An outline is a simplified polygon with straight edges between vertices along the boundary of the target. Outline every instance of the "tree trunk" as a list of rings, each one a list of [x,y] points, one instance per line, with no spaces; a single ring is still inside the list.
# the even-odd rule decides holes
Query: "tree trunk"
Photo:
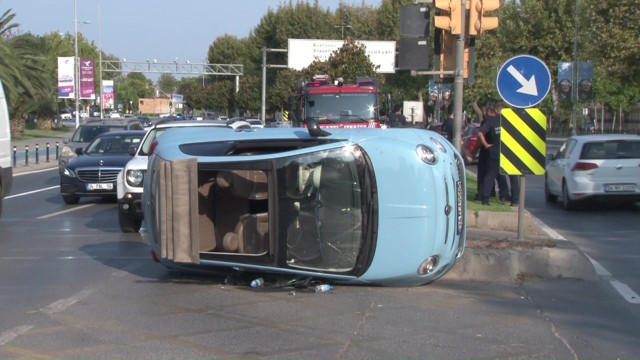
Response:
[[[38,130],[39,129],[46,130],[50,130],[54,128],[54,123],[52,119],[48,118],[42,118],[44,119],[39,119],[36,126]]]
[[[11,117],[10,124],[10,129],[12,138],[18,137],[22,137],[24,135],[25,123],[26,116],[24,113],[23,115],[12,118]]]

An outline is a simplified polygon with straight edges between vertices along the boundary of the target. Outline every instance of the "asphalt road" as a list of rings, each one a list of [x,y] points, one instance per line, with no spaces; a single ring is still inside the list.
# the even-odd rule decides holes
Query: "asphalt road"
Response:
[[[0,221],[0,358],[412,358],[640,358],[639,307],[621,298],[606,280],[584,281],[565,279],[523,279],[519,282],[477,281],[456,281],[446,277],[430,285],[410,288],[396,287],[338,286],[330,293],[315,293],[306,289],[282,288],[252,289],[245,285],[226,284],[224,277],[171,273],[151,260],[148,247],[137,234],[122,234],[118,228],[116,203],[88,198],[71,207],[61,201],[55,169],[33,174],[19,175],[11,197],[5,200],[5,211]]]

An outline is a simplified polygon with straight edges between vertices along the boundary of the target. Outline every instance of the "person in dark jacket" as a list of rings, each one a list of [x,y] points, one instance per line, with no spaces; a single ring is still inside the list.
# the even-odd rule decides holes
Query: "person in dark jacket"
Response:
[[[406,118],[402,113],[402,105],[400,104],[396,104],[393,109],[393,113],[389,115],[389,123],[391,127],[402,127],[406,126]]]
[[[483,205],[489,205],[489,199],[495,187],[495,183],[499,170],[500,146],[500,120],[496,112],[496,104],[493,102],[488,102],[485,106],[486,112],[486,116],[478,134],[478,140],[480,149],[478,159],[478,181],[482,183],[480,189],[480,198]]]
[[[453,131],[454,127],[454,105],[452,101],[448,106],[447,109],[447,116],[443,122],[441,129],[442,129],[442,135],[449,140],[449,142],[453,143],[453,139],[454,135]]]

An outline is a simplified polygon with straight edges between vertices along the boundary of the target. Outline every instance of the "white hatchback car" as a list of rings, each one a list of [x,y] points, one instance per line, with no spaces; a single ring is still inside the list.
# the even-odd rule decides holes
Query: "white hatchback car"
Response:
[[[546,167],[545,182],[545,197],[548,202],[555,202],[560,196],[564,208],[568,210],[576,209],[582,200],[592,199],[630,203],[640,201],[640,136],[624,134],[604,134],[602,135],[579,135],[568,138],[556,153]]]

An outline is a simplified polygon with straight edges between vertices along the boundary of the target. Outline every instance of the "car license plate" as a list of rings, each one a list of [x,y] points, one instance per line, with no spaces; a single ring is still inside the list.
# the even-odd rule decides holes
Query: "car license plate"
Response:
[[[636,186],[633,184],[608,184],[604,186],[605,191],[608,192],[632,192],[636,190]]]
[[[87,190],[112,190],[113,188],[113,184],[111,183],[90,183],[86,185]]]

